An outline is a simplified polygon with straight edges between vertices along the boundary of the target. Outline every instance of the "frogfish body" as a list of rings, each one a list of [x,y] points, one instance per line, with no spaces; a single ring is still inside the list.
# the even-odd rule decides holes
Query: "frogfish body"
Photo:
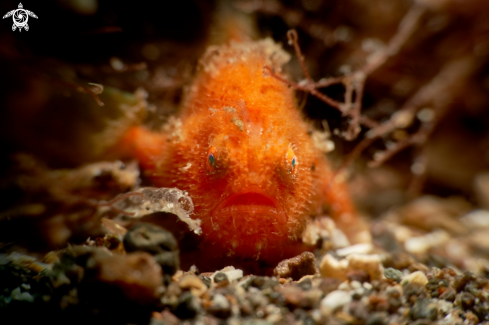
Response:
[[[195,208],[193,217],[201,219],[203,244],[211,248],[218,255],[268,260],[287,255],[288,248],[298,243],[308,221],[312,216],[323,212],[325,207],[347,234],[356,227],[355,211],[350,201],[345,185],[340,181],[331,182],[333,173],[323,153],[316,149],[308,131],[308,125],[303,119],[297,107],[293,92],[286,84],[264,73],[264,66],[270,67],[279,74],[282,66],[290,57],[271,38],[258,41],[231,42],[225,45],[210,47],[201,60],[199,70],[183,104],[180,117],[181,126],[168,133],[153,133],[142,127],[132,128],[125,137],[124,145],[132,150],[146,174],[157,187],[175,187],[188,192],[194,203]]]

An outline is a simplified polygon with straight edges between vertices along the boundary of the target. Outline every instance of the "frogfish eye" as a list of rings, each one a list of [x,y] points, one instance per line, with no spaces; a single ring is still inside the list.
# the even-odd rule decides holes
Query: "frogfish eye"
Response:
[[[217,151],[215,147],[211,146],[208,151],[207,158],[207,163],[206,161],[207,168],[209,171],[213,171],[216,165]]]
[[[295,174],[297,171],[298,165],[298,161],[296,156],[292,148],[288,148],[286,155],[286,164],[287,168],[292,175],[296,175]]]

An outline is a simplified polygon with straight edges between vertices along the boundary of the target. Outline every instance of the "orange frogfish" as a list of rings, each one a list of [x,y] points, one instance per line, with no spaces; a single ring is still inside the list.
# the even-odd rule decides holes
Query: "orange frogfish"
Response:
[[[293,91],[285,83],[263,73],[266,65],[280,75],[282,66],[290,56],[269,38],[258,41],[231,42],[225,45],[210,47],[201,60],[199,70],[184,100],[180,117],[181,125],[169,134],[152,132],[142,127],[133,128],[126,134],[123,143],[139,161],[146,175],[157,187],[175,187],[188,192],[195,206],[193,217],[201,219],[202,245],[208,245],[216,255],[265,260],[277,260],[291,254],[290,248],[300,244],[301,235],[311,217],[328,211],[347,235],[358,233],[360,226],[346,187],[342,181],[331,182],[333,173],[323,153],[316,148],[308,132],[308,126],[297,107]]]

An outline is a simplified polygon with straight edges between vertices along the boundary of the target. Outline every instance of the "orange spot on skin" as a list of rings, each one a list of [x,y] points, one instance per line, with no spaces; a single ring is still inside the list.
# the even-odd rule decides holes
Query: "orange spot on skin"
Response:
[[[324,205],[329,206],[331,213],[345,229],[357,221],[345,184],[337,182],[329,189],[332,172],[324,156],[314,146],[297,106],[293,91],[275,78],[264,76],[263,69],[265,65],[273,67],[278,72],[287,58],[281,48],[270,40],[234,43],[210,50],[204,56],[201,67],[183,105],[181,114],[182,126],[180,139],[167,141],[165,135],[156,135],[145,130],[134,131],[126,138],[131,140],[140,164],[157,187],[175,187],[187,191],[193,200],[195,207],[194,217],[202,220],[203,244],[210,246],[215,254],[267,260],[275,260],[288,256],[289,248],[297,244],[309,218],[313,215],[321,213]]]

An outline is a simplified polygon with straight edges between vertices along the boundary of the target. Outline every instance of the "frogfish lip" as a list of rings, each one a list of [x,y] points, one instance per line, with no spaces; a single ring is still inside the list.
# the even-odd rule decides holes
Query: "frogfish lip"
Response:
[[[237,216],[244,215],[259,215],[274,216],[279,224],[284,224],[288,222],[288,217],[283,208],[276,198],[266,193],[258,187],[252,186],[253,187],[248,187],[228,197],[220,202],[215,208],[213,212],[214,215],[218,214],[232,214]]]

